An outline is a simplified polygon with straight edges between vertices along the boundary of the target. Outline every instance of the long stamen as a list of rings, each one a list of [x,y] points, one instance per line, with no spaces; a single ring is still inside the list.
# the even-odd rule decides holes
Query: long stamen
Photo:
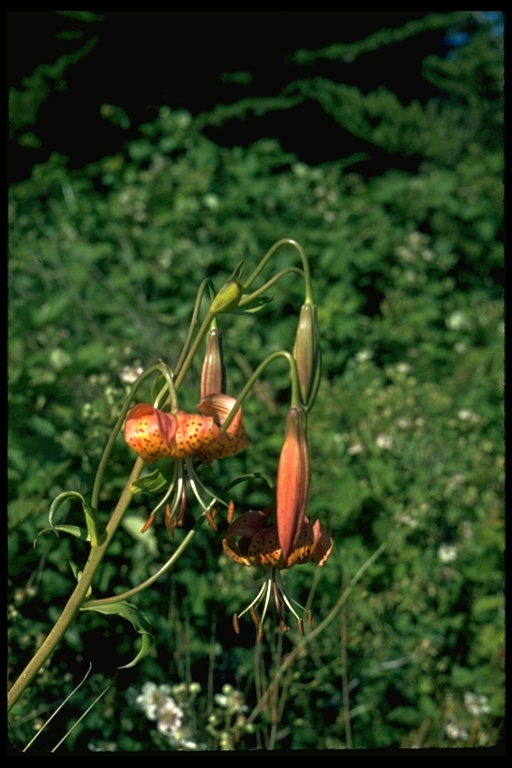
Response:
[[[276,579],[274,577],[273,582],[273,587],[275,604],[281,630],[284,633],[288,632],[289,628],[286,623],[283,615],[281,607],[280,594],[280,590]]]
[[[152,511],[148,519],[141,530],[141,532],[145,532],[152,524],[157,513],[168,501],[175,488],[176,481],[178,483],[178,487],[176,495],[172,502],[173,512],[176,506],[176,498],[180,498],[179,475],[179,468],[175,466],[174,476],[165,494]]]
[[[284,602],[290,611],[292,613],[299,623],[299,626],[303,624],[302,619],[295,610],[292,604],[293,603],[297,606],[304,612],[307,610],[297,601],[289,595],[286,590],[282,576],[277,570],[275,576],[278,588],[281,596]]]
[[[237,614],[238,619],[242,617],[246,613],[259,604],[259,603],[263,597],[265,590],[267,590],[267,583],[265,582],[262,586],[256,597],[240,614]]]
[[[261,628],[265,619],[270,599],[270,595],[274,584],[274,574],[272,573],[270,577],[269,577],[263,587],[266,588],[266,592],[265,601],[262,612],[260,623]]]
[[[190,485],[195,496],[203,510],[209,509],[214,504],[219,502],[225,504],[225,503],[218,499],[216,495],[209,490],[202,482],[197,475],[193,467],[193,464],[190,457],[186,457],[185,462]],[[209,496],[213,500],[207,505],[200,496],[200,491]]]
[[[185,488],[183,472],[183,464],[180,459],[177,463],[176,472],[177,476],[176,481],[176,492],[173,499],[171,507],[171,513],[172,517],[175,517],[176,509],[181,508],[177,517],[178,521],[181,521],[184,502],[184,496]]]

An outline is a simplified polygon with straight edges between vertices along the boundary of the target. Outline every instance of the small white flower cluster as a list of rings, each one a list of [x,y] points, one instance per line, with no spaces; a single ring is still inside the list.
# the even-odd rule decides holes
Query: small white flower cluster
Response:
[[[438,557],[443,563],[447,563],[455,561],[457,558],[458,553],[457,551],[457,547],[453,545],[444,543],[438,549],[437,553]]]
[[[232,713],[242,713],[248,711],[248,707],[245,703],[245,699],[243,693],[235,689],[230,684],[225,684],[222,688],[222,692],[214,695],[214,699],[216,704]]]
[[[393,437],[389,435],[385,434],[380,434],[376,437],[375,442],[378,447],[383,450],[388,450],[392,449],[394,442]]]
[[[157,730],[167,738],[173,747],[184,750],[194,750],[199,748],[198,744],[190,738],[189,730],[183,725],[184,711],[176,702],[172,695],[172,688],[168,685],[158,685],[152,682],[146,682],[142,687],[140,694],[135,696],[135,705],[143,710],[148,720],[156,721]]]
[[[464,703],[465,707],[470,714],[476,717],[481,715],[490,713],[490,707],[487,696],[482,695],[478,695],[471,692],[466,692],[464,696]]]
[[[245,714],[248,710],[243,693],[229,684],[224,684],[221,693],[215,694],[214,699],[217,708],[209,715],[207,730],[212,735],[221,751],[230,751],[235,749],[243,734],[253,733],[253,725],[247,721]]]
[[[139,362],[130,366],[126,364],[121,371],[119,375],[120,380],[124,383],[129,385],[134,383],[137,379],[143,372],[143,367]]]
[[[467,729],[460,725],[453,723],[449,723],[445,729],[446,734],[450,739],[455,740],[460,740],[464,741],[468,739],[469,735]]]

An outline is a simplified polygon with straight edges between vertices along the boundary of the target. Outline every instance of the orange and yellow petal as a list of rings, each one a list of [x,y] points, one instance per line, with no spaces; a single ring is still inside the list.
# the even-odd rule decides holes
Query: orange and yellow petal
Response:
[[[175,417],[157,409],[148,404],[140,403],[132,408],[127,415],[124,432],[127,444],[147,463],[151,463],[160,458],[171,455],[170,446],[173,440],[177,426]]]

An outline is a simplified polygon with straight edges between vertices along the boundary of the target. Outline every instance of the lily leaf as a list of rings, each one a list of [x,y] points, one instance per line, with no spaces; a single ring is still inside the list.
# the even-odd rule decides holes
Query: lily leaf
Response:
[[[73,572],[73,574],[77,581],[78,582],[80,581],[82,574],[82,570],[72,561],[70,561],[70,566]],[[92,593],[92,589],[89,585],[89,587],[86,593],[86,598],[90,597]]]
[[[39,537],[45,533],[52,532],[58,536],[58,532],[66,533],[82,540],[86,541],[90,541],[90,536],[87,530],[78,526],[72,525],[57,525],[41,530],[38,534],[33,544],[34,548],[36,547]]]
[[[130,489],[132,493],[143,491],[153,493],[158,493],[167,489],[171,478],[166,476],[167,474],[163,468],[159,468],[135,481],[131,486]]]
[[[107,615],[114,615],[119,616],[129,621],[137,632],[142,636],[141,647],[135,658],[127,664],[118,668],[121,669],[126,669],[134,666],[149,653],[154,643],[153,627],[146,617],[141,613],[137,607],[132,604],[125,601],[116,602],[97,606],[88,606],[86,603],[81,609],[82,611],[91,610]]]
[[[92,546],[99,546],[105,534],[101,537],[98,533],[96,519],[96,512],[86,501],[82,494],[76,491],[68,491],[60,494],[55,498],[51,505],[49,513],[49,523],[52,530],[56,531],[59,528],[54,525],[53,519],[56,511],[62,504],[72,498],[76,498],[80,500],[89,536],[87,540],[90,540]]]

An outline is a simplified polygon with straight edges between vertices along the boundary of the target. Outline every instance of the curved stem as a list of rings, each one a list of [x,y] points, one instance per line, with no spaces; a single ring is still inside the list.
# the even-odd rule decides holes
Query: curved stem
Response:
[[[297,267],[289,267],[282,270],[269,280],[262,286],[251,294],[244,296],[238,306],[241,307],[249,303],[262,294],[281,279],[288,273],[296,273],[304,278],[304,271]]]
[[[11,709],[42,667],[52,654],[80,610],[98,567],[113,537],[132,498],[131,486],[139,476],[143,466],[143,460],[137,459],[123,491],[106,527],[106,535],[104,541],[97,547],[91,548],[88,558],[79,581],[67,602],[59,618],[44,641],[8,692],[8,710]]]
[[[181,352],[180,357],[175,367],[176,373],[179,373],[186,357],[192,338],[194,330],[197,325],[200,307],[206,288],[212,289],[212,283],[209,277],[202,281],[198,291],[187,336]]]
[[[155,582],[171,568],[182,553],[190,543],[198,531],[193,527],[188,532],[183,540],[171,557],[157,572],[140,584],[132,589],[120,594],[106,598],[88,600],[83,607],[89,609],[122,601],[130,598],[144,590]]]
[[[243,401],[267,366],[274,360],[280,357],[284,357],[288,361],[290,369],[292,388],[291,404],[296,407],[300,407],[300,391],[296,363],[292,354],[285,350],[280,350],[273,353],[257,367],[242,390],[228,416],[220,428],[221,434],[225,432],[233,420]]]
[[[305,289],[305,303],[311,304],[314,303],[313,296],[313,292],[309,264],[304,251],[299,243],[292,239],[286,238],[278,241],[267,251],[256,268],[244,284],[244,293],[255,279],[259,275],[275,252],[284,245],[289,245],[295,248],[299,253],[302,263],[304,273]]]
[[[214,315],[208,311],[204,319],[193,343],[190,348],[188,353],[178,369],[176,369],[175,388],[177,391],[181,385],[190,366],[198,350],[200,345],[208,331]]]

